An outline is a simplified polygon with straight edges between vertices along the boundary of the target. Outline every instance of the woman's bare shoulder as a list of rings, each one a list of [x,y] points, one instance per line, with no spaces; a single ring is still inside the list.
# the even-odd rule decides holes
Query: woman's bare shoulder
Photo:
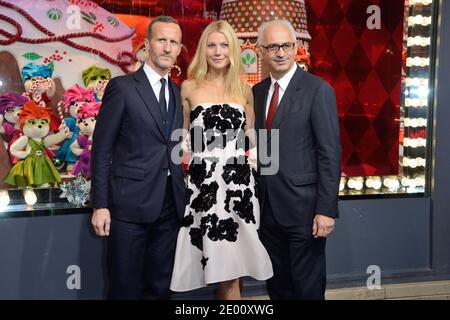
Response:
[[[185,91],[186,92],[194,91],[197,86],[197,82],[193,79],[187,79],[183,81],[181,85],[181,90]]]

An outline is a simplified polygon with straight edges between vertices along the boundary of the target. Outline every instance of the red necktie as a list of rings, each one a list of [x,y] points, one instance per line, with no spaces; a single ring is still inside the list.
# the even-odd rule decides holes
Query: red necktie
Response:
[[[266,126],[269,131],[271,128],[271,124],[276,112],[278,104],[279,94],[279,86],[278,82],[275,82],[274,85],[274,89],[269,106],[268,114],[267,115]]]

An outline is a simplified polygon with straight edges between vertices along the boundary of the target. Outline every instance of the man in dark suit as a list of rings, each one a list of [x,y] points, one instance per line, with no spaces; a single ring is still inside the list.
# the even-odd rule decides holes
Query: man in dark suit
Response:
[[[108,299],[170,299],[169,288],[174,259],[179,220],[184,215],[185,201],[185,191],[182,166],[171,161],[171,154],[178,141],[171,141],[170,136],[174,130],[182,128],[183,123],[179,89],[168,77],[168,72],[176,60],[181,48],[181,30],[176,20],[170,17],[161,16],[152,20],[149,26],[145,43],[148,59],[144,65],[137,72],[112,79],[107,86],[93,136],[92,157],[92,178],[91,205],[94,209],[92,223],[97,234],[101,236],[108,236],[108,272],[109,280]]]
[[[325,81],[304,71],[298,67],[294,59],[297,47],[295,32],[290,23],[286,21],[274,20],[261,25],[258,35],[259,53],[271,73],[269,77],[253,87],[255,99],[255,126],[261,136],[261,129],[267,129],[268,133],[267,144],[263,139],[259,139],[259,153],[261,221],[260,236],[270,255],[274,270],[274,276],[267,281],[267,289],[271,299],[324,299],[326,280],[325,249],[325,239],[333,231],[335,219],[338,215],[337,202],[341,168],[341,153],[338,121],[334,91]],[[261,154],[268,154],[272,159],[266,163]]]

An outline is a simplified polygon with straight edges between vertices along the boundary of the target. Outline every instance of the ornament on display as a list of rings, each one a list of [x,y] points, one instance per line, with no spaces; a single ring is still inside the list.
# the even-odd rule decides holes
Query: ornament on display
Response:
[[[72,174],[76,176],[80,174],[89,179],[91,176],[91,158],[92,138],[96,122],[96,118],[99,112],[101,103],[97,102],[87,102],[78,108],[78,125],[80,129],[80,135],[73,142],[70,147],[71,151],[79,158],[72,169]]]
[[[52,152],[48,150],[49,146],[59,143],[65,139],[65,132],[62,130],[55,134],[49,134],[50,131],[51,117],[47,109],[39,107],[32,99],[23,105],[23,107],[19,114],[20,124],[23,135],[14,142],[11,146],[11,154],[19,159],[16,164],[12,167],[8,175],[5,177],[4,182],[10,185],[20,187],[48,187],[50,184],[58,184],[61,180],[59,173],[53,164],[49,155]]]
[[[10,149],[12,144],[21,136],[21,132],[19,120],[19,113],[23,106],[29,99],[24,96],[14,92],[5,92],[0,98],[0,133],[4,139],[5,145],[1,145],[0,148],[6,148],[11,164],[14,164],[19,160],[11,154]]]
[[[106,68],[100,68],[95,65],[92,65],[87,69],[82,72],[82,76],[83,82],[86,88],[93,90],[95,97],[97,101],[101,101],[108,82],[111,78],[111,71]]]
[[[25,90],[25,94],[29,99],[34,101],[39,107],[46,108],[51,118],[51,124],[50,131],[58,131],[58,129],[61,124],[60,118],[54,114],[51,104],[51,99],[55,94],[56,87],[53,79],[52,78],[53,70],[49,67],[45,65],[38,65],[34,63],[28,63],[23,68],[21,72]]]
[[[80,207],[86,205],[89,201],[89,197],[91,186],[90,181],[86,180],[83,176],[77,176],[76,178],[68,182],[65,182],[60,185],[60,189],[62,192],[59,198],[65,198],[70,203]]]
[[[309,72],[311,68],[311,60],[307,51],[305,48],[299,47],[295,56],[295,60],[299,66],[299,67],[303,69],[304,71]]]
[[[41,60],[45,63],[59,64],[64,73],[68,75],[67,80],[62,79],[63,87],[69,87],[71,83],[77,82],[70,74],[76,75],[83,66],[100,63],[113,69],[113,75],[127,73],[132,64],[131,39],[135,32],[111,13],[91,1],[78,1],[20,0],[0,0],[0,26],[6,39],[0,40],[0,46],[4,46],[15,56],[21,66],[27,60]],[[73,5],[77,6],[80,20],[73,11]]]
[[[60,169],[66,165],[67,174],[71,175],[71,173],[73,166],[78,160],[78,156],[73,153],[70,148],[71,144],[79,137],[80,129],[77,124],[78,110],[85,102],[94,102],[96,101],[93,90],[88,90],[81,87],[77,84],[75,84],[64,93],[64,99],[58,106],[61,110],[63,106],[66,113],[70,113],[70,117],[64,118],[63,123],[67,131],[68,139],[61,145],[56,154],[55,159],[55,165]]]
[[[267,77],[269,73],[266,67],[262,62],[257,53],[257,35],[258,27],[264,22],[275,19],[284,19],[291,22],[295,31],[299,48],[305,49],[299,53],[299,60],[295,60],[305,69],[308,65],[306,57],[304,55],[308,56],[309,41],[312,40],[307,27],[307,18],[305,0],[279,0],[267,1],[267,5],[258,0],[223,0],[221,8],[221,14],[220,18],[229,22],[234,29],[241,43],[241,56],[247,81],[251,85],[255,84]]]

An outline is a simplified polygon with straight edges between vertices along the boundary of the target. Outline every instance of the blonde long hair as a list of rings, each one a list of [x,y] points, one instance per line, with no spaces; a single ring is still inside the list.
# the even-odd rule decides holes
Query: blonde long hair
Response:
[[[244,76],[244,71],[241,59],[241,52],[239,43],[235,32],[229,23],[223,20],[219,20],[211,23],[206,27],[201,36],[193,59],[188,69],[188,78],[200,81],[206,80],[206,78],[208,71],[208,66],[206,58],[206,43],[209,35],[214,32],[219,32],[223,34],[228,42],[229,50],[229,57],[230,63],[225,78],[225,91],[233,96],[245,96],[245,83],[240,79]]]

